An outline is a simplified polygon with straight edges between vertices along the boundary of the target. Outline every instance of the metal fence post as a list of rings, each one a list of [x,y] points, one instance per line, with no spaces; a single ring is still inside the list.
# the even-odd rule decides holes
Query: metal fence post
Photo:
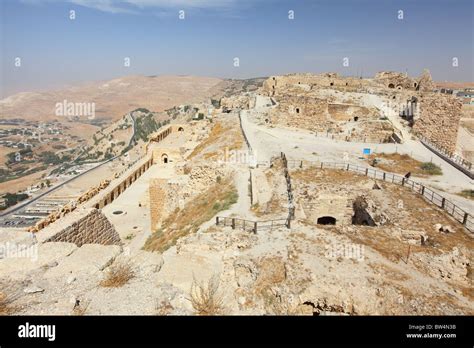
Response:
[[[232,218],[231,223],[232,229],[235,229],[235,218]]]
[[[444,208],[445,206],[445,200],[446,200],[443,196],[441,204],[441,208]]]
[[[219,218],[220,217],[216,216],[216,225],[219,225]]]
[[[469,213],[465,212],[464,215],[462,223],[464,226],[467,224],[468,214]]]

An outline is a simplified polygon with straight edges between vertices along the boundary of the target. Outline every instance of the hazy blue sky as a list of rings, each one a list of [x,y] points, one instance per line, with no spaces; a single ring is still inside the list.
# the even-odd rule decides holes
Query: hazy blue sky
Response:
[[[119,0],[1,0],[1,83],[3,96],[20,91],[48,89],[85,81],[109,79],[130,74],[156,75],[161,74],[195,75],[240,78],[299,72],[319,72],[334,71],[347,75],[371,76],[380,70],[394,70],[419,75],[424,67],[429,68],[435,80],[473,81],[473,0]],[[69,10],[76,10],[76,20],[69,20]],[[131,67],[123,67],[125,57],[131,57]],[[240,67],[234,67],[233,57],[240,58]],[[15,67],[15,57],[21,57],[21,67]],[[343,67],[343,57],[349,57],[349,67]],[[453,56],[458,58],[459,67],[452,67]],[[185,20],[178,19],[180,9],[185,11]],[[289,10],[294,10],[294,20],[287,19]],[[403,20],[398,19],[398,10],[403,10]]]

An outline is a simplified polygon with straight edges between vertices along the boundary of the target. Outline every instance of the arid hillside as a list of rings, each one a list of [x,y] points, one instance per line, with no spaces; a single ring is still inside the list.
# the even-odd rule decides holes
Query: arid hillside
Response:
[[[64,101],[76,103],[95,103],[96,118],[108,118],[115,120],[121,117],[126,113],[140,107],[155,111],[162,111],[178,104],[197,102],[216,92],[213,87],[223,80],[216,78],[192,76],[129,76],[106,81],[95,82],[80,86],[45,92],[27,92],[15,94],[0,101],[0,119],[22,119],[36,121],[45,121],[59,118],[55,114],[56,104]]]

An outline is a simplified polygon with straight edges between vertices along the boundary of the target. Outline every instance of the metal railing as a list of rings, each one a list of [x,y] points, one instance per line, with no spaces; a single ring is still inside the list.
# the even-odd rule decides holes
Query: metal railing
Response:
[[[256,234],[258,230],[267,230],[271,231],[275,228],[285,227],[289,228],[289,224],[288,219],[277,219],[258,221],[242,219],[240,218],[216,216],[216,225],[229,226],[233,229],[241,229],[245,231],[252,232]]]
[[[437,144],[433,143],[425,137],[419,136],[421,143],[427,148],[459,170],[470,177],[472,180],[474,177],[473,166],[471,162],[466,160],[459,155],[454,153],[443,147],[438,146]]]
[[[295,208],[293,194],[291,182],[291,178],[289,172],[288,166],[288,162],[286,156],[282,151],[281,153],[281,159],[283,163],[284,174],[286,182],[287,187],[288,205],[288,223],[295,218]]]
[[[353,164],[333,162],[323,162],[299,160],[288,160],[288,166],[301,168],[306,167],[318,167],[321,169],[334,169],[350,171],[372,178],[400,185],[410,189],[446,212],[457,221],[465,226],[470,232],[474,232],[474,217],[469,213],[436,192],[424,185],[415,181],[408,179],[403,176]]]

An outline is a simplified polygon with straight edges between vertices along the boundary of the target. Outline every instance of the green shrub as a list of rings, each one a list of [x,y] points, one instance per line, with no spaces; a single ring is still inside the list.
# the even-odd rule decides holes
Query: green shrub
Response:
[[[440,167],[435,164],[431,162],[425,162],[420,165],[420,167],[421,169],[428,174],[433,175],[442,175],[442,171]]]

